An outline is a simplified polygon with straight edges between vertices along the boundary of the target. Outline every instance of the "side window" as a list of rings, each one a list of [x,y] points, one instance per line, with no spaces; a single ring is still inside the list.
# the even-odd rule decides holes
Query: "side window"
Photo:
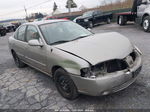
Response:
[[[18,32],[15,32],[19,35],[17,35],[17,39],[21,41],[25,41],[25,36],[26,26],[23,26],[19,28]]]
[[[98,15],[101,15],[103,13],[100,11],[98,11]]]
[[[93,15],[97,15],[97,11],[95,11],[94,13],[93,11]]]
[[[27,33],[26,38],[27,42],[31,40],[35,39],[39,40],[40,37],[38,31],[35,26],[30,26],[32,25],[28,26],[27,31]]]

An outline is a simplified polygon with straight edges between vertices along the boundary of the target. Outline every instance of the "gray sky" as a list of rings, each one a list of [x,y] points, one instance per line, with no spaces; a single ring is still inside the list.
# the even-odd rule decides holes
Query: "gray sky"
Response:
[[[25,6],[28,10],[27,9],[28,13],[28,14],[38,12],[42,12],[42,13],[44,12],[50,14],[52,12],[53,6],[54,1],[55,1],[58,6],[58,10],[61,12],[65,12],[69,11],[65,8],[66,2],[67,0],[1,0],[0,5],[0,20],[8,19],[13,18],[24,18],[25,16],[25,11],[23,11],[24,7]],[[76,9],[72,9],[72,11],[80,10],[78,9],[81,5],[83,5],[87,7],[87,8],[96,7],[94,6],[99,6],[103,0],[74,0],[74,1],[78,6],[79,7]],[[33,8],[28,8],[33,6],[37,5],[39,6],[37,6]],[[112,1],[110,0],[104,0],[107,2]],[[15,12],[17,11],[19,11],[17,10],[23,10],[19,12]],[[46,2],[44,1],[48,1],[49,2],[45,3],[42,2]],[[42,4],[40,3],[42,3],[44,3]],[[42,5],[38,5],[40,4]]]

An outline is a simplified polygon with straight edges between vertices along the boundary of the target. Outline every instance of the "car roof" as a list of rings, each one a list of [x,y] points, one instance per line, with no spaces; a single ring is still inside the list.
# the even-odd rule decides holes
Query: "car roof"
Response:
[[[56,19],[54,20],[45,20],[33,22],[24,23],[24,25],[40,25],[52,23],[59,22],[64,22],[69,20],[66,20]]]

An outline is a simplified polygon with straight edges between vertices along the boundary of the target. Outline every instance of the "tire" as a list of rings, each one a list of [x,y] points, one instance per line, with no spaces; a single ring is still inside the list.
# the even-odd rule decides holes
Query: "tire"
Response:
[[[57,89],[61,95],[65,98],[69,100],[73,100],[77,98],[78,96],[77,88],[76,87],[72,79],[71,79],[66,71],[60,68],[61,69],[56,70],[56,72],[54,74],[54,78],[55,84],[57,88]]]
[[[15,52],[13,52],[12,55],[16,65],[18,68],[22,68],[26,66],[26,64],[21,61]]]
[[[107,24],[110,24],[111,23],[111,19],[109,18],[107,18]]]
[[[143,30],[146,32],[150,32],[150,17],[149,16],[145,16],[147,17],[144,17],[143,24],[142,22]]]
[[[127,22],[127,21],[126,17],[122,16],[119,16],[118,19],[118,24],[121,26],[125,25]]]
[[[92,21],[89,21],[88,23],[88,27],[91,28],[95,27],[94,26]]]
[[[2,36],[6,36],[6,32],[3,32]]]

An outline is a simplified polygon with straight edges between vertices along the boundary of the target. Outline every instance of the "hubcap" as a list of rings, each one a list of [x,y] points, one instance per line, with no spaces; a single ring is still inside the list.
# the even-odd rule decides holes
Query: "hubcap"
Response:
[[[144,29],[147,30],[149,26],[149,21],[147,20],[145,20],[143,24]]]
[[[71,92],[69,84],[69,81],[64,77],[60,77],[59,80],[59,84],[62,90],[67,93],[69,94]]]

